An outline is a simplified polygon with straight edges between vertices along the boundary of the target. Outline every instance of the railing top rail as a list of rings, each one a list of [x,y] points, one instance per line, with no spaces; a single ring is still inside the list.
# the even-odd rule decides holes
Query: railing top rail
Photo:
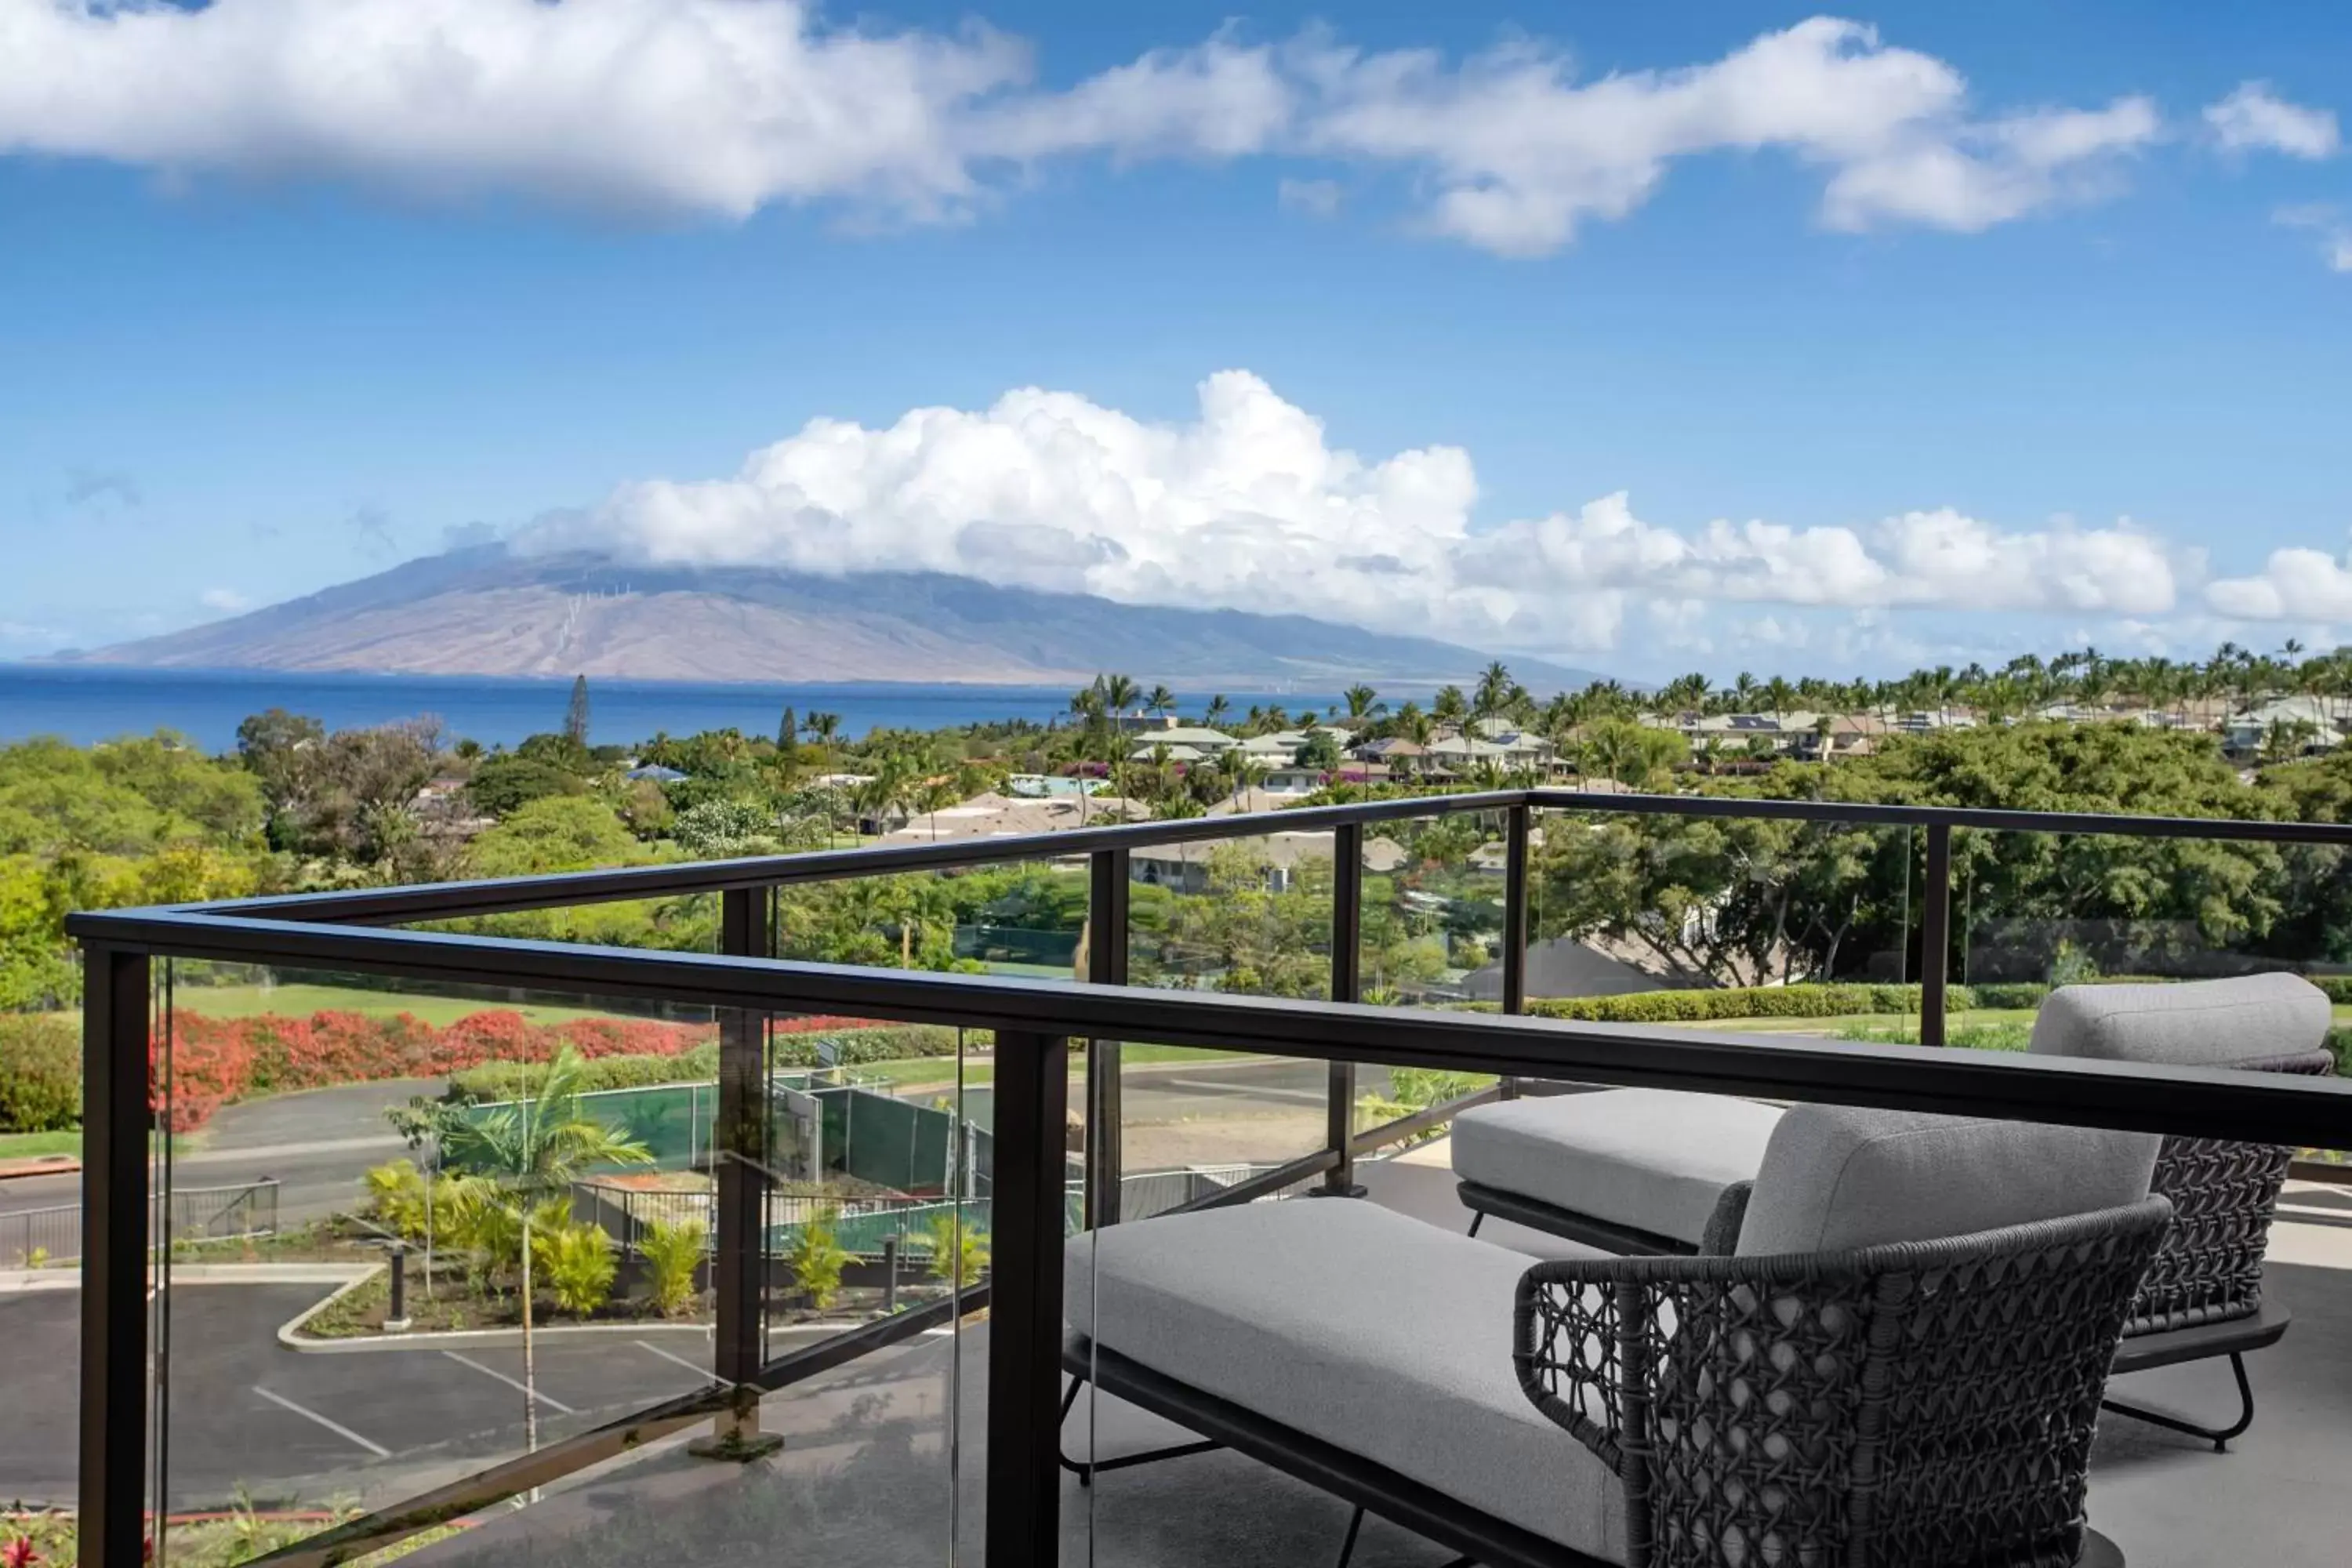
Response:
[[[2352,1145],[2352,1082],[2204,1069],[2162,1069],[2076,1059],[1665,1028],[1475,1015],[982,975],[860,968],[721,955],[652,952],[163,910],[82,913],[68,927],[81,941],[163,956],[353,969],[415,979],[535,987],[756,1011],[848,1015],[1024,1033],[1188,1045],[1330,1060],[1351,1060],[1909,1109],[2334,1148]]]
[[[422,921],[1029,860],[1071,858],[1103,850],[1151,848],[1528,805],[1608,814],[1791,820],[1897,826],[1945,826],[2007,831],[2312,843],[2352,847],[2352,826],[2239,818],[2190,818],[1704,795],[1610,794],[1538,788],[1444,795],[933,843],[882,845],[767,857],[319,893],[174,906],[182,913],[223,913],[362,925]]]
[[[1002,863],[1081,856],[1099,850],[1144,848],[1295,832],[1329,831],[1340,826],[1504,808],[1523,801],[1526,791],[1506,790],[1108,826],[925,844],[896,844],[659,866],[308,894],[174,906],[184,912],[235,912],[292,920],[367,924],[416,921]]]
[[[2188,817],[2072,812],[2050,812],[1820,800],[1766,800],[1735,796],[1646,795],[1538,789],[1527,793],[1530,805],[1599,813],[1790,820],[1902,826],[1938,826],[2023,833],[2067,834],[2310,843],[2352,847],[2352,825],[2252,818]]]

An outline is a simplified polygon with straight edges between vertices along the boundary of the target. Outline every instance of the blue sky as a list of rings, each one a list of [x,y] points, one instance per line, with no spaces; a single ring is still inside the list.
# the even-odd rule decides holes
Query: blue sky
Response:
[[[667,558],[849,569],[903,561],[1133,598],[1304,609],[1652,677],[1685,668],[1848,673],[2075,644],[2183,653],[2351,634],[2352,157],[2340,146],[2352,19],[2339,5],[1882,5],[1833,37],[1797,6],[1097,7],[1020,4],[814,14],[743,0],[566,0],[560,25],[519,0],[227,0],[191,13],[0,2],[0,658],[121,640],[339,582],[488,528],[530,549],[589,544]]]

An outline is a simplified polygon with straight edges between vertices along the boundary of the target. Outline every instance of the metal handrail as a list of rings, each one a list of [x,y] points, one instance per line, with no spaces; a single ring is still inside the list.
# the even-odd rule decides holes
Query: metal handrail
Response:
[[[84,1298],[84,1559],[136,1562],[141,1498],[109,1478],[137,1476],[142,1437],[144,1133],[149,960],[184,958],[294,964],[428,981],[668,1001],[721,1010],[720,1124],[740,1122],[760,1058],[757,1017],[776,1012],[843,1014],[995,1030],[1001,1117],[1025,1119],[1021,1135],[998,1138],[999,1280],[763,1363],[759,1354],[757,1195],[744,1159],[721,1160],[713,1237],[721,1324],[714,1361],[720,1388],[566,1442],[270,1556],[273,1563],[322,1564],[404,1534],[460,1501],[478,1507],[714,1412],[741,1417],[754,1391],[782,1388],[993,1300],[1001,1322],[992,1340],[992,1380],[1024,1394],[990,1421],[1010,1453],[1051,1407],[1051,1344],[1016,1341],[1013,1325],[1034,1336],[1055,1310],[1064,1162],[1059,1145],[1066,1039],[1088,1038],[1089,1173],[1118,1171],[1117,1041],[1169,1042],[1330,1062],[1330,1145],[1203,1201],[1242,1202],[1323,1176],[1327,1190],[1347,1190],[1353,1158],[1423,1131],[1523,1078],[1660,1087],[2312,1146],[2352,1146],[2352,1083],[1934,1048],[1947,973],[1952,836],[1956,828],[2352,845],[2352,826],[2234,819],[2188,819],[1517,789],[933,844],[69,916],[68,931],[87,945],[85,1232],[93,1238]],[[1128,859],[1135,848],[1327,828],[1352,864],[1365,825],[1470,812],[1499,813],[1506,847],[1504,1016],[1399,1010],[1355,1003],[1360,877],[1336,878],[1330,1003],[1129,987],[1123,939],[1097,942],[1086,984],[846,967],[773,960],[763,894],[785,884],[1084,855],[1091,859],[1090,911],[1098,930],[1124,935]],[[1919,917],[1924,1047],[1832,1041],[1515,1016],[1525,997],[1530,819],[1536,809],[1925,827],[1927,872]],[[380,927],[593,902],[711,893],[723,896],[720,954],[608,948]],[[1356,1134],[1347,1121],[1358,1061],[1499,1073],[1497,1088]],[[992,1470],[991,1517],[1008,1519],[1007,1561],[1018,1561],[1052,1508],[1012,1489],[1000,1500]]]
[[[478,981],[498,974],[590,995],[656,996],[741,1013],[833,1013],[1063,1037],[1098,1037],[1315,1058],[1492,1072],[1513,1077],[1668,1087],[2324,1147],[2352,1141],[2352,1080],[2291,1080],[2284,1077],[1870,1042],[1773,1039],[1734,1032],[1436,1011],[1000,976],[875,969],[729,955],[528,942],[432,931],[349,928],[152,910],[72,916],[74,934],[97,946],[154,956],[249,961],[271,955],[324,959],[338,967],[413,978]]]
[[[1271,832],[1314,831],[1443,815],[1528,807],[1595,813],[1971,828],[2000,831],[2311,843],[2352,848],[2352,825],[2300,823],[2263,818],[2200,818],[1704,795],[1626,794],[1532,788],[1443,795],[924,844],[891,845],[667,865],[320,893],[173,906],[177,912],[239,911],[295,921],[371,924],[438,920],[929,870],[1262,836]]]

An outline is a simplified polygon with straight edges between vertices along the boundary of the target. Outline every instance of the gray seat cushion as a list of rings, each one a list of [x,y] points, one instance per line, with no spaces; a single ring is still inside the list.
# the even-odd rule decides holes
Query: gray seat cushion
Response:
[[[1764,1155],[1740,1231],[1737,1252],[1748,1256],[1843,1250],[1893,1242],[1951,1237],[2127,1205],[2147,1197],[2160,1141],[2156,1135],[1834,1106],[1800,1105],[1784,1113]]]
[[[2269,973],[2200,982],[2065,986],[2050,994],[2036,1016],[2030,1048],[2035,1053],[2177,1066],[2233,1067],[2323,1051],[2332,1019],[2327,995],[2296,974]]]
[[[1535,1259],[1355,1200],[1294,1200],[1176,1215],[1117,1226],[1072,1239],[1067,1255],[1067,1316],[1076,1329],[1142,1365],[1404,1474],[1516,1525],[1611,1562],[1625,1561],[1622,1489],[1607,1465],[1535,1409],[1518,1384],[1511,1358],[1516,1282]]]
[[[1454,1120],[1452,1146],[1453,1169],[1458,1177],[1608,1222],[1697,1245],[1726,1186],[1755,1177],[1781,1110],[1738,1098],[1652,1089],[1619,1089],[1495,1102],[1465,1111]]]

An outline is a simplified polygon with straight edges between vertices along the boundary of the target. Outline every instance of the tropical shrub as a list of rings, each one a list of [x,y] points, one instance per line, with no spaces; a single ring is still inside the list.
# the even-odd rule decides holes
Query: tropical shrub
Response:
[[[617,1270],[617,1257],[611,1237],[596,1224],[579,1221],[537,1231],[533,1237],[533,1260],[535,1272],[561,1310],[583,1318],[593,1314],[609,1300]]]
[[[0,1131],[45,1131],[78,1127],[81,1111],[81,1069],[79,1042],[75,1031],[63,1019],[39,1016],[0,1015]]]
[[[786,1258],[796,1286],[807,1298],[812,1307],[821,1311],[830,1309],[837,1300],[842,1276],[851,1255],[838,1244],[829,1212],[817,1215],[800,1226]]]
[[[708,1227],[700,1219],[691,1219],[678,1222],[653,1221],[638,1242],[638,1249],[646,1265],[651,1304],[664,1315],[676,1315],[695,1294],[695,1276],[707,1255]]]
[[[1495,1082],[1494,1076],[1456,1070],[1400,1067],[1390,1069],[1391,1092],[1385,1096],[1369,1092],[1360,1097],[1357,1106],[1366,1127],[1375,1127],[1469,1095]],[[1420,1132],[1412,1142],[1418,1142],[1441,1135],[1446,1129],[1441,1124]]]
[[[933,1278],[961,1289],[975,1282],[987,1270],[991,1253],[986,1234],[968,1226],[959,1226],[957,1215],[943,1212],[931,1218],[925,1239],[930,1251],[930,1272]]]
[[[425,1233],[426,1210],[425,1184],[421,1172],[413,1161],[403,1157],[369,1169],[363,1178],[372,1214],[384,1227],[404,1237],[421,1238]]]

